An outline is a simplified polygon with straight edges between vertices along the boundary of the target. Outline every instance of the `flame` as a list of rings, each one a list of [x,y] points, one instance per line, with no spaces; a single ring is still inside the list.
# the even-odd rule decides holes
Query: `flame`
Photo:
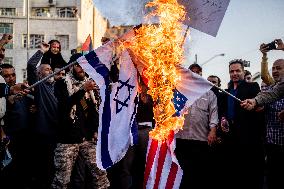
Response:
[[[150,133],[150,137],[159,141],[165,141],[169,135],[171,131],[175,131],[182,128],[184,120],[184,117],[172,117],[175,113],[174,105],[172,101],[173,97],[173,90],[175,87],[177,82],[181,79],[177,72],[176,67],[178,65],[183,61],[183,47],[182,49],[183,35],[182,22],[185,18],[185,10],[182,5],[178,4],[177,0],[154,0],[146,5],[146,7],[153,8],[155,9],[145,17],[148,18],[154,16],[158,16],[160,23],[157,25],[150,24],[148,25],[144,25],[137,30],[135,37],[128,48],[133,51],[133,53],[139,57],[149,65],[145,73],[146,78],[147,76],[149,89],[148,92],[152,97],[155,103],[154,108],[154,118],[156,122],[156,126]]]

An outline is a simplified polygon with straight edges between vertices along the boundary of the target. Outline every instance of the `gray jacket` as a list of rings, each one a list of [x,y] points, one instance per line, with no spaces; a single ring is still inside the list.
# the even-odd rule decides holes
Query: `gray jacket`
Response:
[[[284,98],[284,83],[283,81],[275,85],[271,91],[264,92],[260,92],[255,98],[257,105],[261,106],[265,104],[273,102],[281,99]]]
[[[218,123],[218,115],[217,98],[213,91],[209,90],[211,91],[206,92],[202,97],[195,101],[189,109],[189,113],[185,115],[185,120],[183,130],[181,130],[176,134],[177,138],[202,141],[207,141],[208,135],[211,127],[216,127]]]

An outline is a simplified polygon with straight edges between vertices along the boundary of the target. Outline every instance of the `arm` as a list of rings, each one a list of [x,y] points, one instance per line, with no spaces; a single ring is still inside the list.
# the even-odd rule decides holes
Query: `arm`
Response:
[[[265,84],[270,85],[276,84],[275,83],[275,82],[271,75],[270,74],[268,70],[268,63],[267,52],[270,50],[267,50],[265,46],[266,46],[265,44],[261,44],[260,48],[260,52],[261,50],[263,57],[262,55],[261,68],[261,78]]]
[[[218,113],[217,98],[215,94],[211,91],[210,90],[209,96],[210,94],[209,100],[210,98],[209,107],[209,123],[210,131],[208,135],[208,143],[209,145],[213,144],[216,140],[216,130],[218,122]]]
[[[31,85],[38,81],[37,72],[37,65],[41,59],[44,53],[48,51],[49,47],[49,45],[43,42],[40,46],[41,49],[36,52],[28,61],[27,66],[27,78],[29,85]]]
[[[3,34],[3,35],[0,41],[0,48],[3,48],[6,44],[10,42],[12,38],[12,35],[10,34]]]
[[[27,78],[29,85],[31,85],[38,81],[37,74],[37,65],[42,57],[43,56],[43,52],[39,50],[28,60],[27,67]]]
[[[256,104],[260,106],[264,104],[270,103],[278,100],[282,98],[283,98],[284,94],[284,82],[280,82],[274,87],[272,91],[266,92],[262,92],[258,94],[255,98]]]

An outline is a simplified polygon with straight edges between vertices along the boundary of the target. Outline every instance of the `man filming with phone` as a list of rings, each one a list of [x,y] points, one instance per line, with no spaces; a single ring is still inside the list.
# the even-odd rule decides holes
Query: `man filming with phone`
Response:
[[[281,74],[284,70],[282,67],[284,66],[284,59],[280,59],[276,60],[273,64],[272,70],[272,74],[273,78],[269,73],[268,68],[268,62],[267,53],[272,50],[283,50],[284,52],[284,45],[281,39],[277,39],[272,42],[268,44],[264,44],[264,43],[260,45],[260,50],[262,54],[261,71],[261,77],[263,81],[266,85],[273,85],[281,80],[281,76],[282,78],[284,75]]]
[[[284,98],[279,100],[271,103],[269,103],[264,106],[266,126],[266,143],[267,169],[267,181],[269,189],[279,188],[283,188],[284,184],[283,180],[284,174],[283,172],[284,166],[283,160],[284,156],[284,122],[281,117],[284,113]],[[284,45],[281,39],[277,39],[272,42],[268,44],[260,44],[260,50],[262,54],[261,71],[261,77],[263,81],[267,86],[267,90],[261,92],[271,92],[275,86],[279,85],[282,79],[283,83],[284,75],[284,59],[278,59],[273,63],[272,70],[272,77],[268,70],[268,62],[267,53],[272,50],[284,50]]]

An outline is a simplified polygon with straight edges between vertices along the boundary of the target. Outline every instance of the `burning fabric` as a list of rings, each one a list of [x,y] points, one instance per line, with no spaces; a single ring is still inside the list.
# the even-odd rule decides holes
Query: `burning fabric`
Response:
[[[97,163],[100,168],[105,169],[122,159],[126,152],[129,146],[135,142],[135,122],[137,86],[137,77],[136,68],[148,85],[149,89],[148,93],[152,96],[154,103],[154,118],[156,122],[155,128],[150,134],[150,139],[148,147],[147,159],[144,184],[145,188],[178,188],[182,177],[182,171],[174,154],[175,144],[175,139],[174,135],[178,130],[182,128],[184,120],[183,115],[185,107],[190,105],[203,94],[211,88],[211,84],[199,76],[181,67],[183,60],[183,40],[182,21],[185,16],[184,7],[178,4],[177,0],[155,0],[146,5],[151,7],[155,10],[147,16],[158,16],[160,20],[160,24],[156,25],[144,25],[139,28],[135,29],[135,36],[130,33],[114,42],[110,42],[103,46],[77,60],[85,70],[96,82],[100,87],[102,101],[100,109],[100,121],[97,150]],[[118,82],[111,84],[109,78],[112,59],[115,55],[119,57],[120,70]]]

